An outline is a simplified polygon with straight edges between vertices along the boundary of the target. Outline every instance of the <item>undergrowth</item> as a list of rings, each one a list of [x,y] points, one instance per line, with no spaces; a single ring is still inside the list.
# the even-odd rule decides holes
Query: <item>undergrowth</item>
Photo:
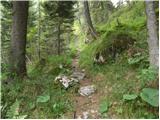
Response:
[[[66,112],[73,111],[73,101],[69,98],[72,97],[72,93],[74,92],[74,89],[64,90],[60,84],[55,83],[54,79],[59,73],[66,74],[70,74],[71,62],[71,56],[69,55],[64,55],[62,56],[51,56],[36,63],[34,65],[28,66],[29,70],[28,73],[28,77],[23,80],[17,78],[12,84],[3,85],[2,88],[2,110],[2,118],[59,118],[63,116]]]
[[[128,94],[135,94],[139,95],[142,89],[146,87],[146,83],[157,81],[157,70],[151,69],[149,67],[147,39],[146,20],[144,2],[137,2],[134,8],[127,7],[123,7],[119,10],[112,14],[109,18],[108,22],[105,24],[100,24],[96,26],[97,30],[100,34],[99,38],[95,41],[94,41],[83,49],[81,53],[79,62],[81,68],[85,68],[88,73],[92,78],[99,91],[100,91],[104,94],[101,98],[101,103],[105,100],[112,104],[107,112],[103,113],[101,117],[107,118],[111,118],[114,114],[118,118],[158,118],[158,108],[150,105],[145,102],[139,97],[136,100],[124,102],[123,99],[123,95]],[[124,33],[136,40],[133,46],[123,52],[118,56],[114,62],[112,62],[101,64],[94,64],[94,55],[97,50],[101,51],[102,49],[107,48],[114,39],[115,38],[111,36],[111,32],[114,36],[117,34]],[[152,87],[158,89],[157,85],[147,85]]]
[[[1,112],[2,118],[38,118],[42,119],[47,118],[63,118],[65,113],[69,112],[73,113],[74,109],[74,105],[72,99],[71,99],[75,93],[74,88],[66,90],[63,89],[61,85],[54,82],[55,77],[60,73],[65,74],[71,74],[71,61],[73,57],[75,57],[77,50],[81,50],[79,63],[81,68],[84,68],[86,71],[88,76],[90,76],[97,88],[97,91],[103,94],[100,99],[101,103],[100,109],[102,118],[112,118],[114,115],[118,118],[158,118],[158,108],[154,107],[147,103],[147,101],[143,101],[139,95],[144,87],[158,88],[157,83],[157,71],[149,67],[148,54],[147,38],[146,21],[144,2],[139,2],[133,7],[123,7],[113,13],[105,24],[98,24],[96,27],[99,34],[98,39],[88,44],[84,44],[85,35],[80,28],[80,25],[78,28],[78,21],[76,21],[74,27],[78,31],[76,31],[74,36],[72,36],[72,41],[70,45],[72,51],[68,54],[59,56],[51,56],[42,59],[31,65],[28,65],[28,77],[23,80],[17,78],[13,84],[3,85],[1,95],[2,100],[1,103]],[[133,46],[132,46],[127,50],[123,51],[113,62],[107,62],[104,64],[94,64],[94,57],[96,52],[101,50],[110,45],[110,42],[114,41],[114,36],[123,34],[122,33],[136,40]],[[128,95],[134,95],[138,96],[134,100],[124,101],[123,96],[127,94]],[[7,76],[7,73],[5,72],[0,76],[5,80]],[[76,39],[79,39],[80,42],[75,45]],[[155,81],[156,85],[147,83]],[[102,107],[103,105],[107,105],[107,109]],[[3,68],[8,67],[4,65]]]

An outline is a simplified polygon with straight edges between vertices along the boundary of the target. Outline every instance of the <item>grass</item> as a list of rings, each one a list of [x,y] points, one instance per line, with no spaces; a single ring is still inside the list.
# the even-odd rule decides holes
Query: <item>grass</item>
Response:
[[[74,86],[72,89],[64,90],[60,84],[55,82],[54,80],[56,76],[60,73],[69,74],[71,69],[71,56],[70,55],[66,55],[62,56],[51,56],[46,59],[43,65],[41,61],[34,65],[33,66],[29,66],[30,70],[28,72],[28,78],[24,79],[25,80],[16,79],[16,81],[12,84],[2,86],[2,103],[3,105],[7,104],[7,106],[2,113],[2,118],[6,118],[7,111],[12,108],[14,113],[14,109],[11,107],[15,102],[17,99],[20,103],[20,106],[16,106],[18,107],[15,109],[19,109],[19,116],[22,115],[27,115],[27,118],[58,118],[62,117],[65,113],[70,111],[71,113],[73,110],[73,102],[71,98],[73,97],[75,91],[74,90]],[[44,96],[47,95],[51,98],[47,101],[43,103],[39,103],[37,102],[38,96]],[[60,69],[58,65],[62,64],[63,68]],[[9,118],[13,118],[15,116],[9,116]]]
[[[147,43],[146,19],[144,6],[144,2],[138,2],[132,9],[128,7],[123,7],[119,10],[112,14],[106,24],[101,24],[97,25],[97,31],[99,31],[101,35],[97,41],[94,41],[83,49],[80,55],[80,67],[85,68],[88,73],[88,75],[92,77],[94,84],[98,87],[98,91],[102,93],[101,102],[105,100],[110,102],[113,104],[106,113],[101,115],[103,116],[101,117],[108,118],[158,118],[158,112],[157,108],[152,107],[144,102],[139,98],[135,101],[123,102],[123,94],[139,94],[141,87],[141,80],[137,77],[140,71],[148,66],[148,62],[146,62],[148,58]],[[97,48],[101,50],[100,48],[106,48],[109,43],[113,40],[110,36],[110,32],[111,33],[117,34],[121,32],[127,34],[136,40],[136,41],[133,47],[137,52],[144,56],[144,60],[137,62],[136,68],[128,63],[128,59],[131,57],[127,55],[127,50],[122,53],[116,60],[115,62],[107,63],[100,65],[94,65],[93,62],[94,55],[97,49]],[[117,26],[117,17],[120,23],[120,26]],[[131,58],[136,60],[141,58]],[[152,109],[152,111],[149,110]]]
[[[141,89],[141,82],[137,77],[139,69],[140,68],[135,69],[125,63],[121,62],[120,64],[118,61],[115,63],[106,65],[93,68],[91,69],[95,69],[89,72],[89,75],[92,77],[93,81],[97,88],[97,91],[101,93],[102,94],[101,98],[100,96],[101,102],[105,100],[108,101],[113,104],[109,109],[107,113],[107,118],[112,118],[113,116],[117,118],[157,118],[158,116],[157,112],[150,112],[149,109],[153,109],[156,110],[156,108],[154,108],[145,103],[139,98],[135,101],[125,102],[123,102],[123,95],[126,94],[139,94]],[[118,111],[117,113],[117,109],[121,109]]]
[[[12,84],[2,86],[2,108],[4,108],[2,112],[2,118],[6,118],[7,111],[8,111],[17,99],[20,103],[18,116],[23,115],[27,115],[27,118],[65,118],[65,115],[73,113],[75,107],[73,103],[72,99],[75,94],[76,86],[71,89],[64,90],[60,84],[55,83],[54,78],[60,73],[67,74],[71,73],[71,61],[73,57],[75,57],[77,50],[81,50],[79,63],[81,68],[85,68],[87,76],[90,76],[99,92],[103,95],[100,98],[101,102],[108,101],[111,105],[106,113],[102,114],[101,118],[158,118],[158,109],[150,106],[146,103],[142,101],[139,97],[134,101],[123,102],[123,94],[139,94],[141,87],[141,82],[138,76],[140,72],[148,66],[147,59],[148,58],[147,41],[146,19],[144,11],[145,11],[144,2],[137,2],[134,8],[124,7],[114,12],[109,18],[108,22],[96,26],[97,30],[100,34],[99,39],[88,44],[84,44],[85,35],[80,28],[78,21],[75,21],[74,27],[76,37],[72,36],[71,45],[70,43],[71,52],[65,55],[59,56],[50,56],[34,64],[28,66],[28,78],[22,81],[18,79]],[[114,39],[110,36],[111,32],[114,35],[121,33],[125,33],[127,34],[136,40],[132,50],[136,50],[136,52],[141,53],[141,56],[145,56],[143,61],[137,62],[132,65],[127,62],[130,57],[134,62],[140,57],[131,58],[128,54],[127,50],[121,53],[118,57],[114,62],[108,62],[102,65],[94,64],[93,58],[98,49],[107,47],[106,45]],[[45,102],[37,102],[38,96],[49,96],[49,100]],[[3,73],[1,77],[6,79],[7,73]],[[80,40],[78,46],[75,46],[76,39]],[[117,25],[117,18],[119,19],[120,25]],[[12,107],[12,112],[16,111]],[[13,118],[13,116],[9,116],[8,118]],[[60,66],[64,66],[61,69]]]

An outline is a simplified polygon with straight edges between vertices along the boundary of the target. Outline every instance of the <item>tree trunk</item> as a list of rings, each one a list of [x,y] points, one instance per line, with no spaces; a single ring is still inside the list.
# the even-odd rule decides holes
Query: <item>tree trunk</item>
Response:
[[[100,1],[101,9],[104,10],[104,6],[103,1]]]
[[[90,15],[88,3],[88,1],[84,1],[83,3],[84,5],[84,9],[85,13],[84,11],[85,15],[86,21],[88,25],[89,29],[90,32],[93,38],[97,38],[97,34],[93,26],[92,21]]]
[[[13,73],[17,75],[18,77],[22,77],[23,78],[26,74],[26,61],[25,57],[26,51],[26,44],[27,26],[28,10],[28,6],[29,2],[27,1],[13,1],[13,21],[12,26],[11,43],[11,56],[10,60],[11,68],[10,66],[11,73]]]
[[[38,55],[39,61],[41,56],[40,55],[40,46],[41,32],[41,27],[40,23],[41,19],[40,6],[40,1],[38,1]]]
[[[59,56],[61,54],[61,50],[60,49],[61,45],[60,32],[60,23],[61,25],[60,21],[58,24],[58,32],[57,36],[58,34],[57,39],[58,41],[57,52]]]
[[[147,20],[148,36],[148,41],[149,51],[149,55],[150,65],[153,66],[159,67],[159,52],[158,39],[158,35],[156,23],[156,16],[155,14],[153,1],[145,1],[146,5],[146,10]]]

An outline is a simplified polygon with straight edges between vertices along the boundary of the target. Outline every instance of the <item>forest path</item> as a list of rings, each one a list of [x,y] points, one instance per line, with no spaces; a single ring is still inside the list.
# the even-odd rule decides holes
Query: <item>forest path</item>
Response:
[[[95,93],[94,93],[89,96],[83,96],[79,94],[75,94],[73,100],[74,98],[75,104],[75,109],[74,118],[85,119],[95,119],[99,118],[100,114],[98,113],[99,105],[99,101],[100,95],[97,90]],[[86,75],[85,70],[82,70],[80,69],[78,61],[79,61],[79,51],[78,51],[76,56],[77,57],[73,58],[72,65],[74,73],[75,72],[85,73],[85,76],[83,80],[80,80],[80,88],[84,86],[93,85],[93,82],[91,78]]]

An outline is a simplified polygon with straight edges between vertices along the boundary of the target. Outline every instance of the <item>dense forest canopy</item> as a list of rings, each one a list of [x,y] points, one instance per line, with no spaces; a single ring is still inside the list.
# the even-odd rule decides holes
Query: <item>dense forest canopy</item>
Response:
[[[100,1],[54,1],[44,0],[22,1],[7,1],[1,1],[0,8],[1,6],[1,118],[18,119],[28,118],[43,119],[63,118],[80,119],[98,119],[139,118],[159,118],[159,75],[158,77],[159,62],[159,1],[112,0]]]

